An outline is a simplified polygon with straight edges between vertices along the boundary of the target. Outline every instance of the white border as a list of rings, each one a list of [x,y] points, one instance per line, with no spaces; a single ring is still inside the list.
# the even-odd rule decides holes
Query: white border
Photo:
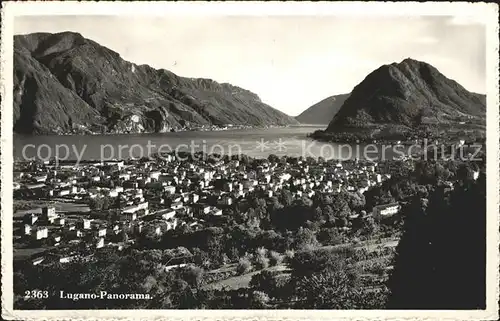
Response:
[[[323,320],[340,319],[452,319],[497,320],[498,316],[499,257],[498,253],[499,235],[499,155],[498,150],[499,137],[498,42],[498,5],[481,3],[403,2],[396,3],[370,2],[214,2],[19,2],[5,2],[2,9],[1,86],[2,93],[1,118],[1,211],[2,286],[2,318],[7,319],[38,320],[43,319],[141,319],[147,318],[188,319],[263,319],[270,320],[299,319]],[[12,170],[13,158],[12,139],[13,59],[12,42],[14,17],[22,15],[158,15],[162,16],[171,15],[254,15],[306,15],[393,16],[452,15],[479,19],[487,25],[487,191],[488,200],[487,209],[487,309],[483,311],[375,310],[98,310],[69,310],[47,311],[37,310],[29,311],[13,310],[12,283]]]

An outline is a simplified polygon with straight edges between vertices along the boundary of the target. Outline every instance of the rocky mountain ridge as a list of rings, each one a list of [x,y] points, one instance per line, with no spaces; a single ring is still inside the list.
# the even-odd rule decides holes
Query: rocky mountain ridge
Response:
[[[119,54],[77,33],[65,32],[56,34],[42,33],[14,36],[14,132],[26,134],[59,133],[127,133],[164,132],[173,129],[193,129],[205,127],[223,127],[228,125],[263,126],[280,126],[298,123],[295,119],[263,103],[257,95],[247,90],[225,83],[218,83],[212,80],[180,77],[167,70],[153,68],[147,65],[139,65],[123,60]]]

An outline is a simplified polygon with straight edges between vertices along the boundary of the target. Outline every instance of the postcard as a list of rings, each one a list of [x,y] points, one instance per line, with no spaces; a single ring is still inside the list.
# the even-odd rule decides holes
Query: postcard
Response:
[[[409,319],[497,320],[499,288],[499,174],[498,5],[492,3],[274,2],[8,2],[2,6],[1,153],[2,317],[8,320],[167,319],[262,320]]]

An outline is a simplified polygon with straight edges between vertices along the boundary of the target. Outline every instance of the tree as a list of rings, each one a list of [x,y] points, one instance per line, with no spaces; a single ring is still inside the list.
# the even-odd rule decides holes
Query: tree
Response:
[[[356,288],[349,274],[341,270],[325,271],[305,277],[297,281],[295,285],[295,295],[300,299],[297,303],[297,308],[318,309],[358,309],[363,307],[358,306],[356,298],[360,296],[360,290]]]
[[[194,248],[192,251],[194,260],[194,263],[204,268],[210,268],[211,265],[211,261],[209,256],[208,253],[198,248]]]
[[[244,257],[239,260],[236,270],[239,275],[245,274],[251,271],[252,267],[252,264],[248,258]]]
[[[292,205],[293,201],[293,196],[290,191],[286,189],[282,189],[281,192],[279,199],[280,203],[284,205],[282,206],[288,207]]]
[[[269,265],[269,260],[267,257],[259,255],[255,255],[254,258],[254,265],[257,270],[259,270],[267,268]]]
[[[356,211],[361,209],[365,207],[366,203],[366,200],[364,195],[358,192],[354,193],[347,193],[347,199],[349,208],[353,211]]]
[[[316,207],[314,211],[313,218],[315,221],[319,221],[323,220],[323,211],[319,205],[318,207]]]
[[[297,253],[291,261],[292,274],[288,288],[291,290],[291,298],[295,298],[297,303],[294,307],[300,309],[305,308],[312,309],[354,309],[367,308],[368,304],[365,305],[362,299],[364,292],[362,287],[360,287],[359,272],[355,266],[348,264],[347,255],[326,250],[316,250]]]
[[[322,243],[324,245],[337,245],[342,243],[343,239],[336,228],[322,228],[318,234],[318,241]]]
[[[268,157],[269,162],[274,163],[278,163],[280,161],[279,157],[274,154],[270,154]]]
[[[332,203],[333,214],[336,219],[340,219],[349,217],[351,214],[351,210],[347,201],[347,194],[341,194],[343,193],[339,194],[337,198],[335,198],[333,204]]]
[[[217,228],[211,227],[206,230],[205,237],[205,242],[202,244],[206,244],[206,249],[212,263],[219,265],[223,264],[223,256],[224,232],[222,228]]]
[[[123,229],[122,229],[120,233],[121,235],[121,241],[126,243],[127,241],[128,243],[128,238],[129,240],[127,232]]]
[[[182,270],[182,276],[185,281],[191,286],[195,287],[196,288],[200,286],[203,277],[204,271],[202,268],[195,266],[188,266]]]
[[[260,291],[254,291],[250,294],[249,303],[249,307],[253,309],[263,309],[267,308],[269,300],[269,296],[265,293]]]
[[[279,253],[275,251],[269,251],[269,262],[271,266],[276,266],[281,264],[283,260],[283,256]]]
[[[306,228],[300,228],[296,234],[293,246],[293,248],[297,250],[301,250],[310,249],[315,247],[319,244],[313,231],[310,230]]]
[[[284,283],[275,272],[272,272],[268,270],[264,270],[259,273],[254,275],[250,281],[249,285],[256,290],[264,292],[272,297],[278,297],[280,288],[284,285]]]
[[[109,209],[112,202],[111,201],[109,197],[103,197],[102,202],[102,210],[107,210]]]
[[[92,210],[101,210],[103,209],[104,199],[103,197],[93,197],[95,198],[90,198],[89,203],[89,208]]]
[[[409,206],[404,209],[405,220],[402,234],[394,261],[394,269],[389,278],[388,285],[391,293],[387,307],[401,309],[485,309],[486,218],[486,187],[484,175],[476,183],[467,175],[463,175],[454,190],[449,192],[443,187],[438,187],[430,194],[428,200],[415,196]]]
[[[326,205],[323,209],[323,215],[327,221],[331,222],[334,221],[334,213],[333,209],[330,205]]]

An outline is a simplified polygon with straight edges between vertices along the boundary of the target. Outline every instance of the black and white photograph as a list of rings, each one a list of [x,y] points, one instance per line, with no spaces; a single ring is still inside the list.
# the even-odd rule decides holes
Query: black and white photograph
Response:
[[[196,3],[120,2],[9,2],[2,9],[1,209],[2,213],[2,317],[6,319],[116,318],[198,318],[226,320],[257,317],[265,319],[410,318],[498,319],[498,216],[499,210],[498,5],[481,3],[287,2]]]

